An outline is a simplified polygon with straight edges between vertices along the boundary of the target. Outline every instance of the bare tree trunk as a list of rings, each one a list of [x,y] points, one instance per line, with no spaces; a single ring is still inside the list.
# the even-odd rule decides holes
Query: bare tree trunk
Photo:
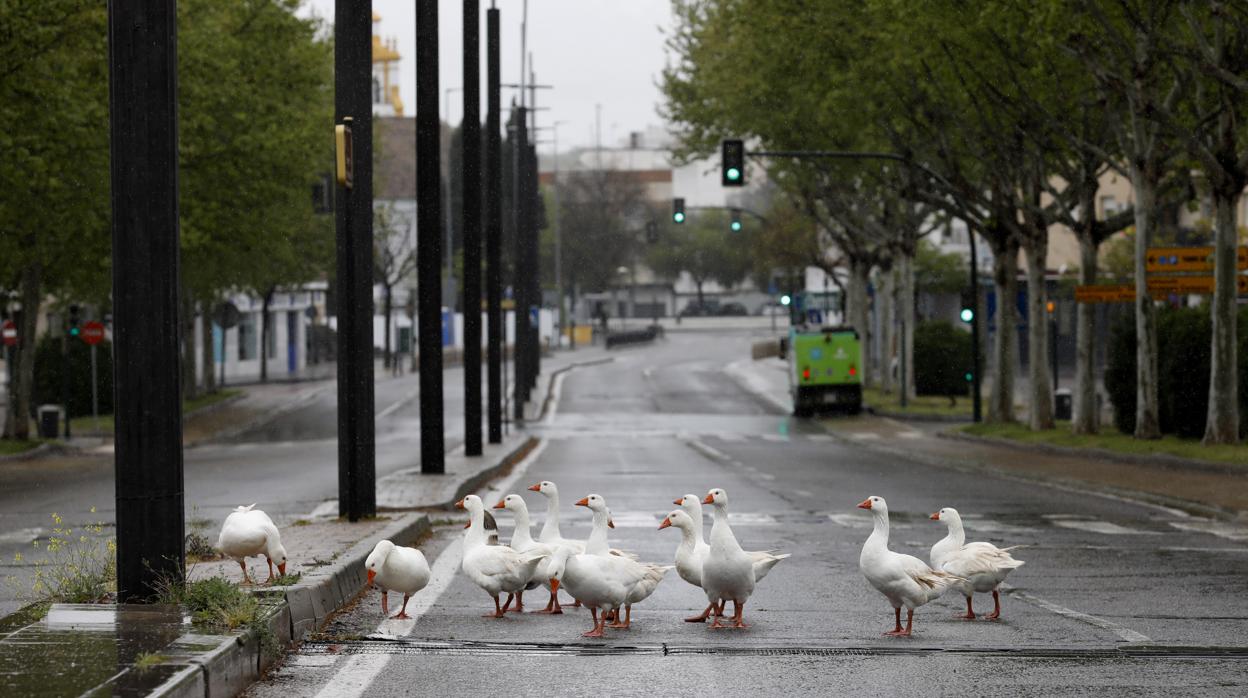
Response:
[[[861,371],[863,388],[868,389],[872,387],[871,341],[868,288],[871,263],[850,257],[850,312],[852,319],[852,324],[859,334],[863,365],[858,369]]]
[[[909,398],[915,398],[914,343],[914,336],[917,320],[915,304],[915,284],[913,251],[900,256],[898,300],[898,311],[902,324],[900,342],[900,359],[906,368],[903,388]]]
[[[203,394],[209,394],[217,392],[216,377],[215,352],[212,313],[212,303],[206,303],[201,314],[201,332],[203,336],[203,342],[201,346],[203,370]]]
[[[1089,303],[1077,303],[1076,350],[1076,370],[1072,409],[1072,432],[1076,434],[1095,434],[1099,428],[1099,415],[1096,408],[1096,375],[1095,354],[1096,306]],[[1080,284],[1091,285],[1096,283],[1098,274],[1097,263],[1097,245],[1090,230],[1079,231],[1078,238],[1080,253]],[[1092,216],[1092,208],[1083,208],[1087,215]]]
[[[1146,268],[1146,254],[1151,241],[1156,205],[1156,179],[1153,174],[1141,171],[1136,162],[1131,159],[1129,172],[1135,199],[1135,249],[1134,268],[1136,293],[1135,310],[1137,345],[1137,394],[1135,439],[1160,439],[1158,400],[1158,345],[1154,304],[1147,287]]]
[[[383,367],[387,369],[391,368],[392,359],[391,344],[392,300],[392,287],[389,283],[383,285],[384,295],[384,336]]]
[[[19,342],[14,351],[13,382],[9,399],[9,410],[5,423],[4,438],[27,441],[30,437],[30,422],[32,406],[37,323],[41,293],[42,265],[33,261],[22,269],[19,285],[22,309],[18,330]]]
[[[1219,192],[1219,187],[1214,187],[1215,226],[1214,233],[1215,256],[1214,273],[1216,282],[1212,305],[1212,342],[1207,424],[1203,440],[1204,444],[1233,444],[1239,441],[1237,354],[1237,287],[1236,283],[1237,251],[1237,220],[1236,203],[1238,192]]]
[[[1027,269],[1028,304],[1029,404],[1028,419],[1029,427],[1032,431],[1054,429],[1052,382],[1050,371],[1049,319],[1047,309],[1047,293],[1045,279],[1047,252],[1047,230],[1032,231],[1032,236],[1024,246]]]
[[[1017,271],[1018,241],[1012,236],[1001,236],[1005,239],[989,240],[994,252],[994,281],[997,300],[996,334],[993,347],[995,374],[989,399],[988,422],[1015,422],[1014,407],[1014,382],[1017,354]]]
[[[894,384],[892,373],[892,362],[894,343],[894,325],[896,317],[896,304],[894,300],[895,286],[895,271],[890,268],[879,272],[879,290],[880,334],[879,338],[880,354],[880,368],[879,373],[881,390],[887,394],[892,392]]]

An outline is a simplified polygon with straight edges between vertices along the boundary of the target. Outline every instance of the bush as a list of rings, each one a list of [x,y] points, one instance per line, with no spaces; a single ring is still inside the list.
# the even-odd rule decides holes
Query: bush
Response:
[[[972,339],[969,333],[957,329],[952,323],[944,321],[921,322],[916,326],[914,334],[914,376],[917,395],[956,396],[967,395],[969,391],[965,375],[971,364]]]
[[[1159,425],[1162,432],[1186,438],[1199,438],[1203,435],[1207,419],[1212,326],[1208,306],[1193,308],[1163,309],[1157,315],[1158,349],[1158,391]],[[1123,433],[1134,433],[1136,404],[1136,345],[1134,316],[1125,316],[1112,330],[1104,383],[1115,412],[1115,426]],[[1248,308],[1242,308],[1238,318],[1238,395],[1241,437],[1248,431]]]
[[[34,379],[34,405],[62,403],[61,380],[65,364],[62,354],[62,339],[45,334],[36,347]],[[68,343],[68,359],[70,375],[69,394],[69,412],[72,417],[92,414],[92,403],[90,346],[76,338],[69,338]],[[113,410],[113,380],[111,343],[103,341],[96,346],[97,360],[97,378],[99,410],[100,414],[110,414]]]

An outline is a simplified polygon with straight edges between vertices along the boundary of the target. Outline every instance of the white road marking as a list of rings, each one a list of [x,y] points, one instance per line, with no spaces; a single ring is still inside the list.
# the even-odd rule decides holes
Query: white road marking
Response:
[[[419,397],[419,388],[404,396],[378,413],[375,418],[377,421],[385,418],[396,411]]]
[[[744,512],[742,513],[729,513],[728,519],[730,524],[736,526],[767,525],[778,525],[779,522],[771,515],[764,513],[754,513]]]
[[[1107,535],[1160,535],[1160,532],[1143,530],[1130,528],[1113,523],[1076,515],[1058,514],[1042,515],[1052,524],[1060,527]]]
[[[614,524],[616,528],[650,528],[657,529],[662,518],[652,513],[638,512],[617,512],[611,511],[611,520]]]
[[[811,434],[806,437],[809,441],[820,442],[830,442],[834,441],[834,437],[830,435],[824,434]]]
[[[713,460],[724,462],[731,461],[730,457],[722,452],[710,446],[698,439],[694,438],[684,441],[692,448],[700,452],[707,457]]]
[[[431,578],[429,584],[409,601],[407,608],[409,619],[400,621],[387,618],[381,622],[374,635],[393,637],[410,634],[421,617],[433,607],[455,577],[461,560],[462,536],[459,536],[438,555],[431,568]],[[392,655],[380,654],[362,654],[349,657],[343,666],[333,675],[325,686],[316,694],[317,698],[358,698],[366,693],[371,684],[390,661]],[[543,438],[534,449],[513,469],[512,473],[498,483],[498,489],[507,490],[525,473],[531,464],[537,460],[545,449],[547,442]]]
[[[879,433],[872,432],[864,432],[849,434],[849,438],[856,440],[877,440],[881,438]]]
[[[1179,522],[1168,522],[1170,526],[1181,530],[1201,532],[1236,541],[1248,541],[1248,527],[1223,521],[1193,519],[1189,521]]]
[[[34,528],[25,528],[0,534],[0,543],[30,543],[38,539],[42,534],[44,529],[36,527]]]
[[[763,440],[771,442],[787,442],[791,439],[786,435],[780,434],[762,434],[761,437]]]
[[[1050,611],[1059,615],[1086,623],[1114,633],[1126,642],[1152,642],[1149,637],[1108,620],[1070,609],[1049,601],[1018,590],[1003,583],[1000,588],[1008,594]]]
[[[915,439],[923,437],[923,433],[918,431],[904,431],[896,433],[896,436],[900,438],[907,439]]]

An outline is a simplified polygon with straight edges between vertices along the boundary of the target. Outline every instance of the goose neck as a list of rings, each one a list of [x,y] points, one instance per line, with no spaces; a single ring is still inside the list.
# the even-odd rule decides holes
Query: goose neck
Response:
[[[542,539],[547,540],[555,538],[561,538],[559,516],[559,501],[558,492],[547,495],[547,510],[546,517],[540,535]]]
[[[513,535],[513,548],[517,544],[527,547],[532,544],[529,513],[526,508],[518,508],[513,511],[515,523],[515,529]]]
[[[469,545],[484,545],[486,542],[486,534],[484,528],[484,512],[480,509],[474,509],[470,511],[470,523],[465,533],[465,543]]]
[[[593,526],[585,550],[586,554],[593,554],[604,555],[609,553],[609,548],[607,540],[608,518],[607,512],[605,511],[594,511],[593,518]]]
[[[886,547],[889,539],[889,520],[886,512],[872,511],[874,523],[873,531],[867,542],[870,546]]]
[[[960,548],[965,542],[965,534],[963,525],[960,519],[951,519],[947,523],[948,537],[954,541]]]

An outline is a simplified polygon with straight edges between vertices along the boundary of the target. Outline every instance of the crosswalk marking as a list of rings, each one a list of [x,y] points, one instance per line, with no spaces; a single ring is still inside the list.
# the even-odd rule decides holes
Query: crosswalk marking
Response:
[[[1248,526],[1241,525],[1223,521],[1194,519],[1180,522],[1170,521],[1169,525],[1180,530],[1200,532],[1214,535],[1223,538],[1236,541],[1248,541]]]

